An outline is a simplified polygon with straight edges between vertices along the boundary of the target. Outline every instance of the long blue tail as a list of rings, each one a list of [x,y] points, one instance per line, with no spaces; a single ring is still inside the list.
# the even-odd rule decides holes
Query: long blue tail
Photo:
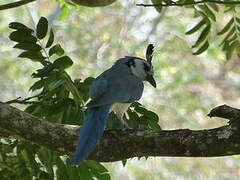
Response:
[[[102,136],[109,116],[110,105],[104,105],[99,107],[89,108],[88,113],[84,123],[80,130],[80,133],[78,138],[77,147],[75,152],[73,156],[73,161],[72,159],[71,165],[76,165],[80,163],[82,161],[87,158],[87,157],[94,149],[95,148],[98,141]]]

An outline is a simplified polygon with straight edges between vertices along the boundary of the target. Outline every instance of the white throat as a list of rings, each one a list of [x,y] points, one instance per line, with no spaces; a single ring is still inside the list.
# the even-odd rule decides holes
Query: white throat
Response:
[[[130,67],[133,74],[135,76],[142,80],[146,80],[145,79],[147,75],[144,69],[143,62],[143,61],[138,59],[134,59],[134,63],[135,61],[134,65],[133,65]]]

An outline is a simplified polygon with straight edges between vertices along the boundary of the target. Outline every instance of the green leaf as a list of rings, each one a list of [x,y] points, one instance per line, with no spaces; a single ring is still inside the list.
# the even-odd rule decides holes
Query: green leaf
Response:
[[[65,20],[65,19],[69,14],[69,10],[67,6],[63,5],[61,8],[61,13],[59,17],[59,20],[62,20],[60,21],[64,20]]]
[[[20,44],[16,44],[13,48],[16,48],[24,50],[35,51],[40,51],[42,49],[41,46],[35,43],[18,43]]]
[[[60,56],[64,54],[64,51],[60,44],[57,44],[52,47],[50,49],[48,54],[50,55],[48,56],[52,56],[54,54],[58,54],[56,55]]]
[[[209,44],[207,40],[197,51],[192,54],[194,55],[198,55],[205,51],[209,46]]]
[[[205,5],[198,5],[198,6],[208,17],[214,21],[216,21],[216,17],[215,14],[210,10],[212,9],[209,9],[207,5],[203,4]]]
[[[53,71],[56,67],[54,64],[50,64],[45,66],[41,69],[39,69],[38,68],[37,73],[33,73],[32,76],[32,77],[36,78],[37,77],[42,77],[40,78],[48,76],[49,73]]]
[[[235,18],[239,25],[240,25],[240,18],[236,17]]]
[[[230,37],[232,38],[228,39],[229,43],[230,43],[238,38],[238,34],[237,36],[238,33],[236,32]]]
[[[239,42],[237,41],[235,41],[231,43],[227,49],[226,56],[227,59],[230,59],[231,58],[233,53],[237,46],[240,46]]]
[[[59,156],[57,156],[55,161],[56,161],[57,168],[56,171],[56,179],[60,180],[64,180],[69,179],[68,172],[67,174],[67,169],[65,164]]]
[[[196,32],[206,23],[205,20],[206,19],[203,19],[191,29],[184,34],[190,35],[188,34],[192,34]]]
[[[64,81],[66,80],[60,79],[55,81],[54,81],[49,84],[48,84],[47,88],[49,91],[53,90],[57,88],[66,82]]]
[[[125,159],[121,161],[123,166],[124,168],[127,162],[127,159]]]
[[[219,12],[219,10],[218,5],[217,5],[214,3],[208,3],[207,5],[212,9],[217,12]]]
[[[205,18],[205,21],[207,25],[211,25],[211,23],[208,16],[206,15],[207,14],[202,11],[197,11],[196,13],[200,15],[204,20]]]
[[[80,107],[83,102],[83,100],[77,88],[73,82],[70,77],[67,73],[65,73],[63,74],[65,79],[66,79],[66,87],[68,91],[70,91],[74,98],[74,100],[76,104],[77,108],[79,105]]]
[[[231,19],[226,25],[219,33],[218,31],[218,35],[221,35],[225,33],[230,29],[233,24],[234,20],[232,17]]]
[[[63,67],[61,68],[65,69],[69,67],[73,64],[73,62],[70,57],[66,56],[62,56],[64,57],[61,57],[55,60],[53,64],[57,66],[58,67]]]
[[[39,179],[42,180],[52,180],[53,178],[50,174],[44,171],[41,171],[40,169]]]
[[[19,30],[12,32],[9,36],[9,38],[13,41],[26,43],[25,42],[35,43],[37,42],[37,38],[30,34],[32,33],[20,30]]]
[[[161,13],[162,9],[162,7],[160,6],[154,6],[155,10],[159,13]],[[162,3],[162,0],[151,0],[152,4],[158,4]]]
[[[45,17],[41,17],[37,25],[36,32],[36,34],[39,39],[43,39],[46,35],[48,30],[48,21]]]
[[[210,31],[210,25],[207,25],[203,30],[200,35],[198,39],[194,45],[192,47],[194,48],[198,46],[206,39],[208,34]]]
[[[40,80],[36,82],[31,86],[29,90],[34,91],[38,89],[44,88],[43,87],[45,83],[45,80],[43,79],[41,80]]]
[[[53,43],[54,41],[54,34],[52,29],[51,28],[49,38],[46,45],[46,48],[50,47]]]
[[[33,30],[21,23],[17,22],[12,22],[9,24],[9,28],[19,30],[27,31],[28,32],[32,32],[30,33],[35,32]]]
[[[226,41],[224,41],[222,48],[223,51],[227,50],[229,46],[229,43],[227,39]]]
[[[232,30],[229,30],[227,34],[224,38],[220,44],[220,46],[227,40],[234,35],[236,30],[235,26],[234,26],[230,29]]]
[[[32,60],[33,61],[41,61],[45,59],[45,58],[40,51],[36,52],[38,51],[25,51],[21,53],[18,57],[23,58],[27,58]]]
[[[151,130],[161,130],[161,128],[159,124],[155,122],[150,120],[149,122],[148,120],[148,125]]]
[[[108,170],[102,165],[98,162],[97,161],[89,160],[84,163],[86,163],[88,167],[95,169],[99,172],[107,172]]]

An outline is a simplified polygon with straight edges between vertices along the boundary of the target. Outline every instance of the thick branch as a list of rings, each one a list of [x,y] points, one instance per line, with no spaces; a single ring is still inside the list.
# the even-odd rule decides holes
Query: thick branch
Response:
[[[195,131],[186,129],[157,131],[148,131],[126,130],[127,131],[116,130],[106,131],[101,141],[89,159],[91,159],[103,162],[110,162],[133,157],[152,156],[192,157],[204,157],[223,156],[240,154],[240,132],[238,126],[232,124],[218,128],[206,130],[199,130]],[[0,103],[0,127],[12,133],[13,136],[23,138],[55,151],[70,155],[74,150],[78,132],[78,127],[75,126],[55,124],[41,119],[19,110],[4,103]],[[233,112],[240,110],[225,106],[218,106],[219,110],[223,107],[225,113]],[[218,113],[213,114],[209,113],[213,116],[218,116]],[[226,117],[221,114],[221,117]]]
[[[228,1],[212,0],[201,0],[199,1],[195,1],[180,3],[165,3],[149,4],[136,4],[136,6],[150,7],[159,6],[165,7],[176,6],[182,6],[193,5],[207,3],[223,4],[228,5],[236,5],[240,4],[240,1]]]
[[[0,5],[0,10],[4,10],[14,8],[25,5],[32,2],[37,1],[35,0],[23,0],[15,2],[2,5]]]

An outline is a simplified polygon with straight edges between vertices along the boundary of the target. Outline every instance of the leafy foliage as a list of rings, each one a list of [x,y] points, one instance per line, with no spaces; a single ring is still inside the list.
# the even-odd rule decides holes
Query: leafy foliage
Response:
[[[27,59],[36,63],[40,63],[42,67],[34,72],[31,77],[37,80],[31,85],[30,90],[35,92],[35,96],[29,98],[30,100],[35,99],[34,103],[27,106],[25,111],[34,115],[55,123],[82,125],[86,111],[84,105],[89,98],[88,94],[89,88],[93,82],[94,78],[89,77],[84,80],[78,79],[72,79],[65,69],[72,67],[73,63],[72,59],[66,55],[64,50],[60,44],[54,42],[54,34],[53,30],[48,28],[48,22],[46,18],[41,17],[34,30],[18,22],[9,23],[9,27],[14,30],[8,37],[17,44],[13,47],[24,51],[17,57]],[[69,166],[70,158],[44,148],[26,141],[18,140],[4,140],[0,143],[3,144],[6,152],[2,152],[0,157],[2,164],[0,164],[3,170],[0,170],[0,174],[6,179],[31,179],[35,176],[35,179],[98,179],[106,180],[110,179],[109,173],[105,167],[99,163],[94,161],[86,161],[75,167]],[[158,123],[158,116],[153,112],[146,109],[139,103],[133,103],[131,107],[128,111],[129,118],[127,120],[130,126],[140,129],[150,129],[157,130],[161,129]],[[108,127],[109,129],[121,127],[115,115],[112,112]]]
[[[209,46],[209,41],[211,28],[215,23],[217,20],[217,15],[220,13],[218,5],[217,5],[213,3],[207,3],[199,5],[194,5],[193,8],[195,13],[195,17],[200,18],[200,20],[196,25],[186,32],[187,36],[197,32],[201,31],[195,43],[192,47],[193,48],[197,50],[192,54],[196,55],[200,54],[207,50]],[[222,30],[218,33],[219,36],[223,34],[226,34],[219,46],[222,46],[222,50],[226,53],[226,59],[230,59],[235,51],[240,58],[239,51],[240,41],[239,39],[240,35],[239,26],[240,28],[239,19],[237,16],[237,12],[235,8],[235,6],[227,6],[226,4],[225,9],[225,13],[230,12],[232,15],[232,17]]]
[[[220,45],[222,46],[222,50],[226,52],[226,58],[229,59],[231,58],[234,52],[236,52],[239,58],[240,56],[240,22],[240,18],[233,16],[220,32],[219,31],[218,35],[222,35],[225,34],[225,36]]]

